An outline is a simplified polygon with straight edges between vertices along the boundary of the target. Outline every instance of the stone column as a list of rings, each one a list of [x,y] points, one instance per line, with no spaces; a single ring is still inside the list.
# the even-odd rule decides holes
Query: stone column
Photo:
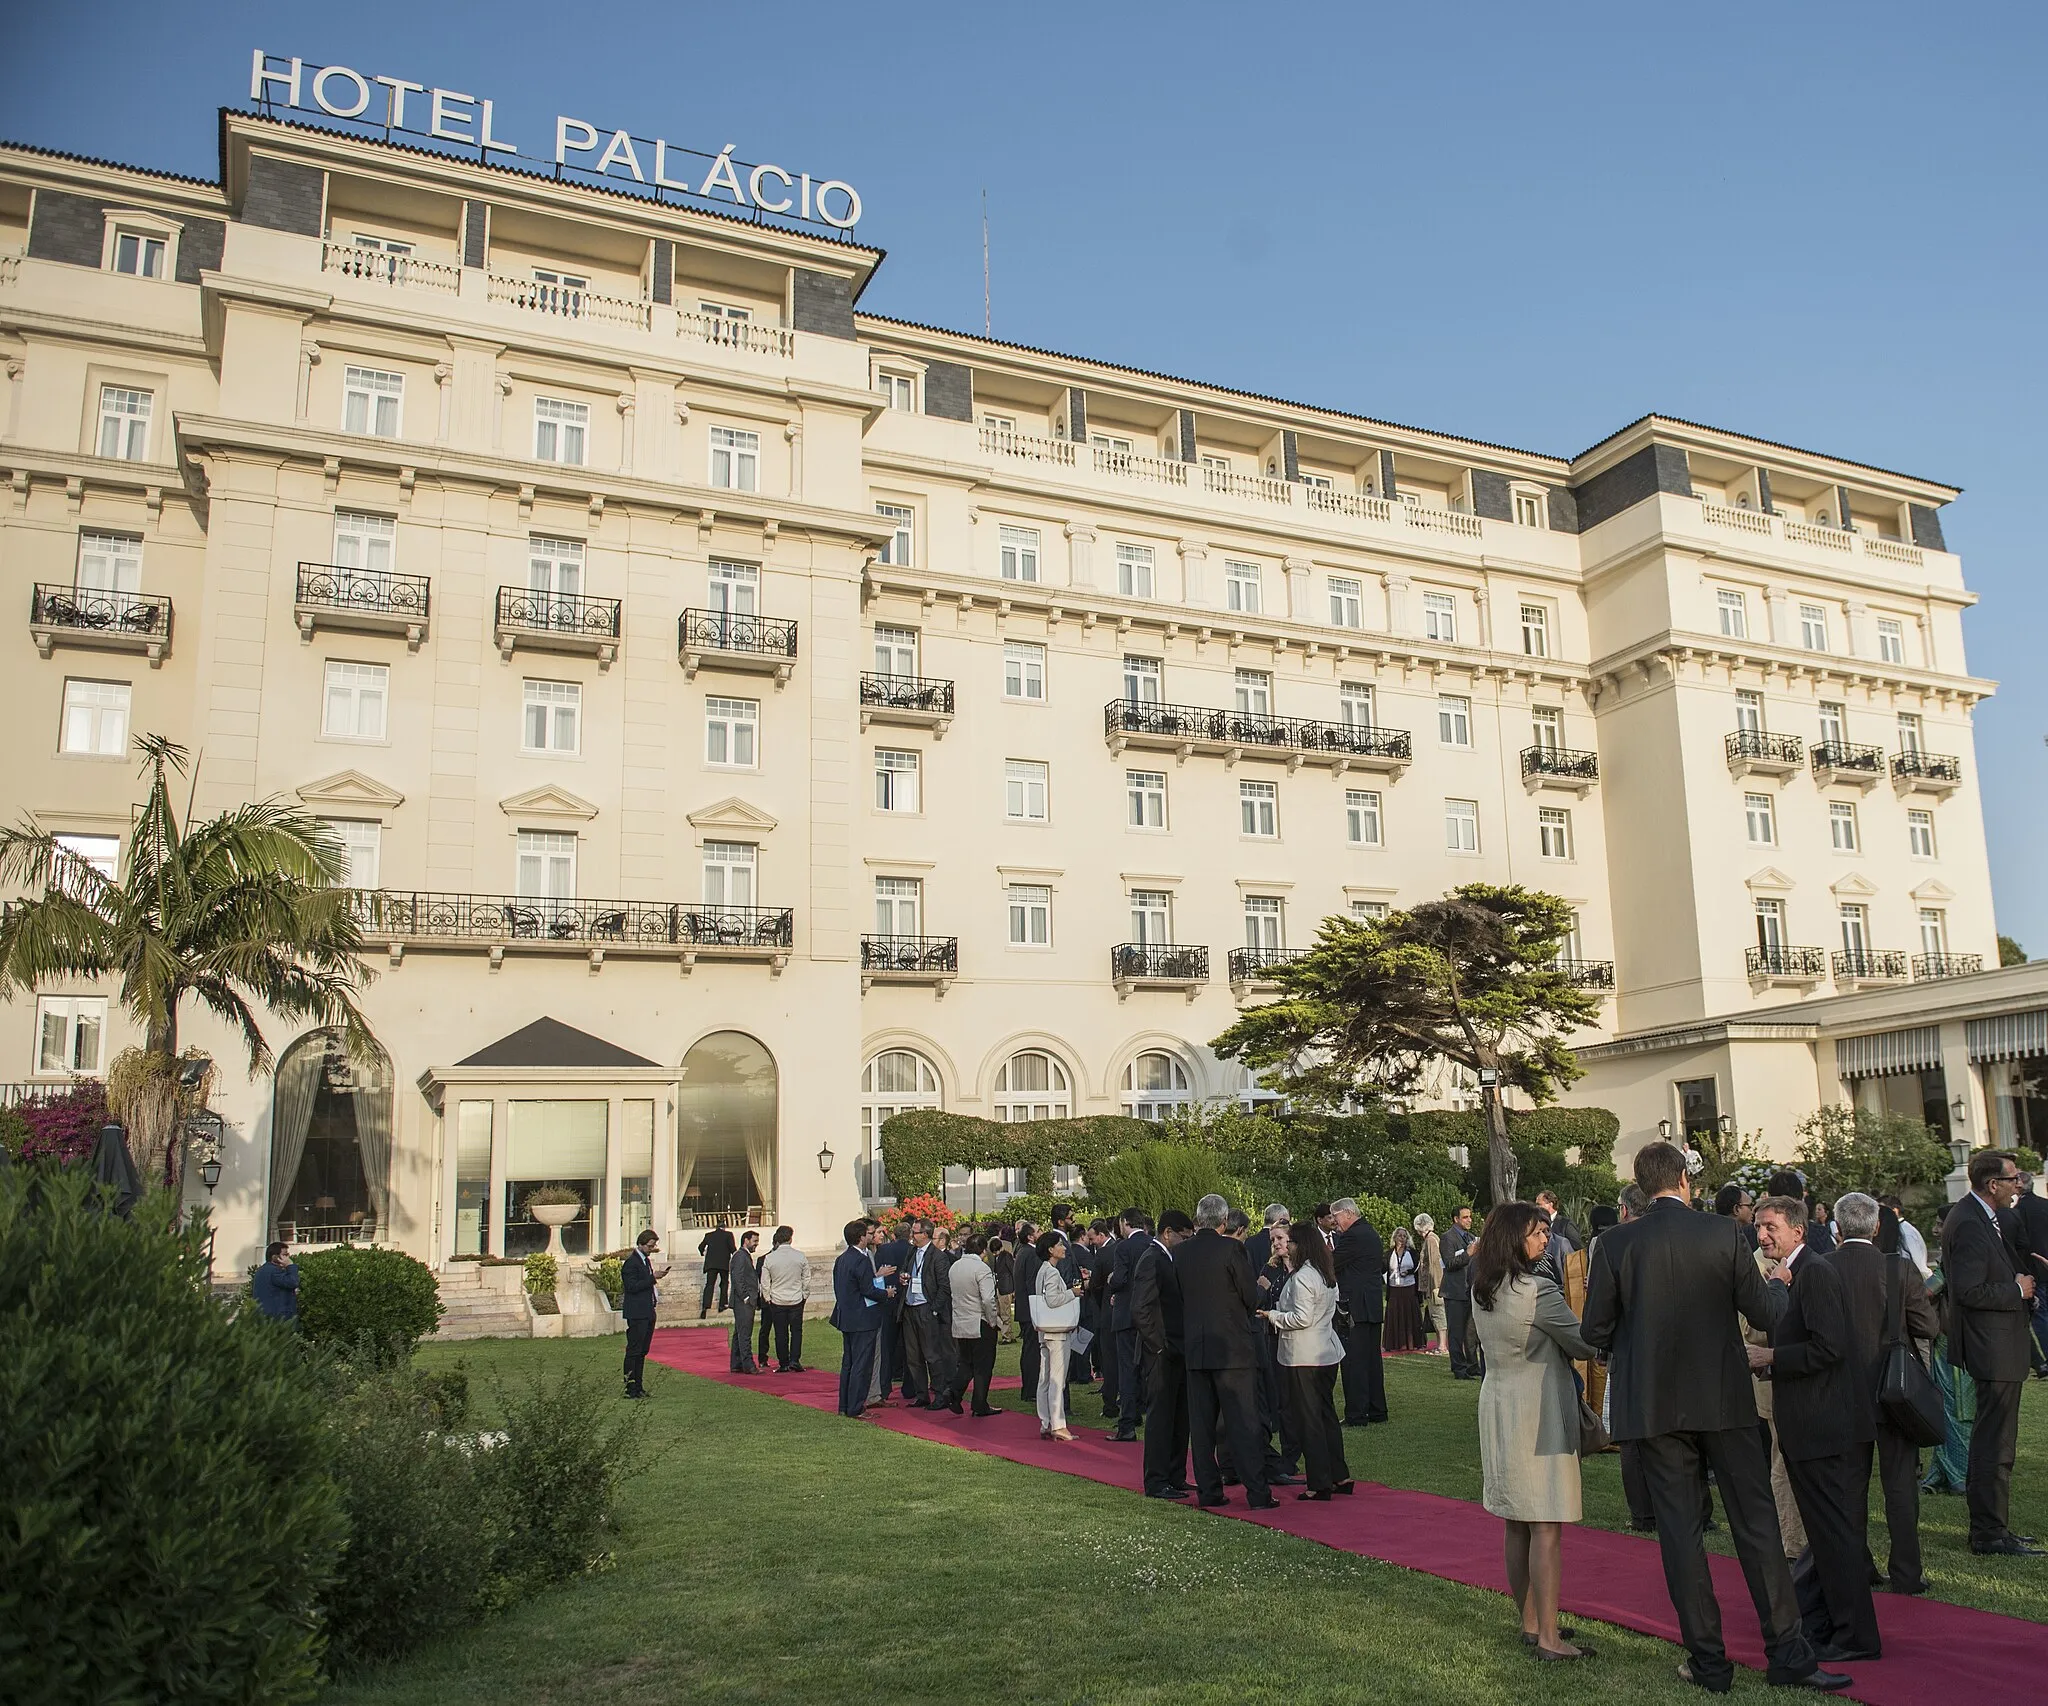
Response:
[[[1182,597],[1185,604],[1191,607],[1201,607],[1205,600],[1205,566],[1208,553],[1205,545],[1196,540],[1182,539],[1177,546],[1182,563],[1183,575]]]
[[[1288,613],[1294,620],[1313,620],[1311,607],[1312,589],[1311,581],[1312,561],[1303,557],[1287,557],[1282,561],[1288,596]]]
[[[1098,536],[1092,528],[1078,524],[1068,524],[1065,531],[1070,543],[1070,585],[1091,588],[1095,585],[1092,548]]]

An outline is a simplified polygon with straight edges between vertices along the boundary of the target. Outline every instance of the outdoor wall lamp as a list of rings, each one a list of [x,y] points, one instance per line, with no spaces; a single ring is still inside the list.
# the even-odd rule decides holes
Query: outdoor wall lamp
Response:
[[[1734,1134],[1735,1124],[1732,1115],[1722,1114],[1719,1118],[1717,1123],[1720,1134],[1725,1137]]]
[[[203,1185],[210,1195],[218,1185],[222,1170],[222,1164],[218,1156],[211,1156],[201,1163],[198,1170]]]
[[[1952,1100],[1950,1108],[1955,1124],[1960,1126],[1967,1124],[1967,1105],[1964,1098],[1959,1095]]]
[[[821,1175],[828,1175],[835,1159],[835,1154],[827,1142],[820,1149],[817,1156],[817,1160]]]
[[[1660,1138],[1666,1141],[1670,1139],[1672,1131],[1672,1123],[1669,1118],[1661,1118],[1658,1123],[1658,1129]]]

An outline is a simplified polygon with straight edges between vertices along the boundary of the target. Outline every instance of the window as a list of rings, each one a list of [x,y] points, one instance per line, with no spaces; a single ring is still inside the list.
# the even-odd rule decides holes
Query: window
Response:
[[[1380,792],[1371,790],[1346,790],[1347,840],[1357,846],[1383,846]]]
[[[322,735],[327,738],[382,742],[387,736],[388,666],[331,660],[325,664]]]
[[[355,233],[350,246],[361,253],[351,258],[351,276],[365,277],[402,285],[406,279],[405,257],[414,253],[414,244],[363,233]],[[386,260],[373,258],[386,255],[397,258]]]
[[[1570,860],[1573,856],[1570,811],[1560,808],[1539,808],[1539,848],[1541,857],[1550,860]]]
[[[128,230],[117,230],[113,248],[113,270],[121,274],[151,279],[160,279],[164,276],[167,253],[167,240],[160,236]]]
[[[753,317],[753,309],[700,298],[698,303],[698,312],[709,319],[720,319],[741,324],[751,323]]]
[[[1375,689],[1369,684],[1346,682],[1340,685],[1340,719],[1346,727],[1370,729],[1375,726]]]
[[[878,375],[878,388],[888,409],[905,412],[915,412],[915,380],[911,374],[883,370]]]
[[[140,590],[142,543],[139,537],[84,531],[80,536],[77,582],[79,590],[114,592],[134,592]]]
[[[1826,652],[1828,648],[1826,613],[1822,605],[1802,604],[1799,608],[1802,646],[1807,650]]]
[[[1367,921],[1377,921],[1386,918],[1391,910],[1390,903],[1383,901],[1355,898],[1349,902],[1349,910],[1352,917]]]
[[[1845,725],[1845,705],[1839,702],[1820,701],[1818,705],[1819,727],[1819,738],[1822,744],[1838,746],[1846,744]]]
[[[709,429],[710,447],[709,483],[713,488],[749,492],[758,490],[759,460],[759,433],[715,425]]]
[[[539,396],[535,401],[534,457],[539,461],[569,466],[584,465],[589,415],[588,405]]]
[[[1913,857],[1930,859],[1936,857],[1934,814],[1929,810],[1916,809],[1908,812],[1909,851]]]
[[[589,277],[549,269],[533,268],[533,280],[537,287],[534,304],[545,311],[580,318],[583,295],[589,288]]]
[[[1901,753],[1909,756],[1923,751],[1923,724],[1920,715],[1911,713],[1899,713],[1897,719],[1898,739]]]
[[[333,563],[335,567],[386,574],[393,566],[395,542],[395,518],[386,516],[338,509],[334,516]]]
[[[758,765],[759,702],[751,699],[706,697],[706,763],[713,766],[752,769]]]
[[[1332,625],[1352,629],[1362,628],[1362,584],[1354,579],[1332,577],[1329,583],[1330,619]]]
[[[1439,735],[1441,745],[1468,749],[1471,744],[1470,715],[1470,701],[1466,697],[1445,695],[1440,697],[1438,703]]]
[[[1127,771],[1128,826],[1146,829],[1162,829],[1166,827],[1166,777],[1164,773],[1145,771]]]
[[[1786,935],[1784,902],[1776,898],[1757,898],[1754,907],[1758,945],[1768,951],[1774,952],[1785,947]]]
[[[60,742],[60,750],[66,753],[121,757],[126,751],[130,718],[131,688],[127,683],[74,679],[65,681]]]
[[[1300,483],[1311,490],[1324,491],[1335,491],[1336,481],[1331,475],[1300,469],[1298,476]]]
[[[1719,630],[1722,636],[1737,639],[1747,639],[1746,596],[1741,590],[1722,589],[1717,591]]]
[[[1756,846],[1772,846],[1776,844],[1774,804],[1771,795],[1760,793],[1745,794],[1745,810],[1748,842]]]
[[[572,682],[527,679],[524,683],[524,716],[523,747],[526,752],[574,755],[580,750],[580,685]]]
[[[396,438],[400,435],[403,378],[400,374],[350,365],[344,371],[344,409],[343,430],[352,434]]]
[[[706,841],[702,849],[703,901],[711,906],[751,907],[756,903],[757,847],[749,843]]]
[[[545,598],[572,599],[580,595],[585,549],[582,541],[534,536],[529,539],[528,590]]]
[[[1135,890],[1130,893],[1130,940],[1141,945],[1163,945],[1171,942],[1170,897],[1165,891]]]
[[[1277,837],[1277,784],[1266,782],[1240,781],[1241,834],[1249,837],[1272,838]]]
[[[983,431],[1002,442],[1013,441],[1018,431],[1017,417],[985,412],[981,420]]]
[[[857,1185],[865,1198],[887,1195],[890,1188],[883,1162],[879,1133],[884,1122],[895,1114],[919,1107],[937,1108],[941,1101],[940,1080],[928,1061],[914,1052],[896,1049],[876,1056],[862,1076],[861,1153],[856,1163]]]
[[[1037,583],[1040,578],[1040,533],[1035,529],[1005,525],[999,528],[1000,575],[1002,579],[1026,583]]]
[[[1546,524],[1544,499],[1540,493],[1517,491],[1513,495],[1514,517],[1517,524],[1535,528],[1543,528]],[[1530,655],[1544,655],[1537,653]]]
[[[1234,681],[1235,709],[1242,714],[1264,717],[1272,713],[1272,676],[1265,672],[1240,668],[1235,672]]]
[[[108,1001],[105,997],[47,996],[37,999],[37,1075],[97,1074],[101,1069]]]
[[[874,669],[880,675],[913,678],[918,676],[919,635],[917,630],[877,624],[874,635]]]
[[[875,808],[882,811],[914,813],[919,810],[919,756],[916,751],[906,750],[878,749],[875,755]]]
[[[1261,570],[1259,564],[1237,561],[1226,561],[1225,574],[1227,608],[1232,612],[1259,613],[1262,608]]]
[[[1854,853],[1859,849],[1856,805],[1851,801],[1830,801],[1829,806],[1831,845],[1836,852]]]
[[[1048,818],[1049,767],[1045,762],[1008,760],[1005,767],[1006,789],[1006,816],[1010,821],[1045,822]]]
[[[104,385],[100,389],[98,453],[103,458],[133,461],[146,460],[153,398],[149,391]]]
[[[1011,641],[1004,644],[1004,698],[1042,703],[1046,696],[1046,647],[1037,643]]]
[[[891,536],[883,545],[877,561],[891,566],[908,567],[914,563],[914,510],[905,506],[877,503],[875,509],[877,516],[891,525]]]
[[[1050,945],[1050,912],[1052,891],[1049,887],[1012,884],[1007,891],[1009,943],[1014,946],[1045,947]]]
[[[1150,547],[1120,544],[1116,548],[1117,576],[1117,591],[1124,596],[1140,598],[1153,597],[1154,552]]]
[[[1522,642],[1525,655],[1540,658],[1549,657],[1549,635],[1548,612],[1544,606],[1524,603],[1520,607],[1520,621]]]
[[[1123,681],[1124,699],[1132,702],[1154,704],[1161,702],[1163,695],[1163,668],[1161,660],[1128,655],[1123,659]]]
[[[1246,895],[1243,900],[1243,911],[1246,947],[1255,950],[1280,950],[1284,945],[1284,923],[1282,898],[1275,896]]]
[[[1161,1051],[1151,1051],[1140,1055],[1127,1067],[1123,1076],[1123,1108],[1126,1116],[1158,1122],[1190,1102],[1189,1078],[1184,1066],[1173,1056]]]
[[[1443,593],[1425,593],[1423,598],[1425,639],[1447,643],[1457,643],[1457,613],[1455,596]]]
[[[1922,952],[1931,955],[1944,955],[1947,951],[1947,942],[1945,912],[1938,908],[1922,908],[1917,912]]]
[[[520,830],[516,835],[516,894],[523,899],[572,900],[576,893],[577,836],[569,832]]]
[[[1533,707],[1531,712],[1533,745],[1544,751],[1554,752],[1562,748],[1562,713],[1560,707]]]
[[[1134,449],[1134,440],[1125,436],[1091,433],[1088,441],[1096,453],[1094,459],[1096,467],[1128,474]]]
[[[1843,951],[1859,957],[1869,951],[1867,908],[1860,903],[1842,903],[1839,908],[1839,919]]]
[[[1581,920],[1575,908],[1570,914],[1570,923],[1568,931],[1560,942],[1558,956],[1560,963],[1574,961],[1584,958],[1581,931]]]
[[[921,923],[922,883],[916,879],[881,876],[875,879],[875,913],[877,933],[886,936],[918,936],[922,934]]]
[[[119,838],[115,836],[76,834],[58,834],[53,839],[59,848],[110,881],[117,880],[120,848]]]
[[[750,616],[757,614],[760,571],[757,565],[713,560],[708,567],[707,600],[713,610],[723,615]]]
[[[1762,693],[1752,690],[1738,690],[1736,694],[1736,725],[1739,732],[1762,732],[1764,728],[1764,703]]]
[[[1894,618],[1878,618],[1876,625],[1880,660],[1886,664],[1902,665],[1906,662],[1902,622]]]
[[[373,890],[379,886],[381,824],[375,821],[323,819],[327,829],[342,848],[344,859],[342,882],[348,889]]]
[[[994,1090],[996,1117],[999,1121],[1017,1122],[1067,1117],[1071,1111],[1070,1081],[1066,1069],[1058,1060],[1043,1051],[1031,1050],[1015,1054],[999,1069]]]

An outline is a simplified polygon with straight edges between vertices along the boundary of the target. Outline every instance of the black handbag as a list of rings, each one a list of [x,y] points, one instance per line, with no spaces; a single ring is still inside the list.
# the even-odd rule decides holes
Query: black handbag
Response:
[[[1886,1258],[1885,1333],[1877,1400],[1880,1413],[1890,1426],[1917,1447],[1941,1446],[1947,1436],[1947,1418],[1942,1396],[1934,1380],[1906,1340],[1902,1328],[1903,1303],[1899,1291],[1897,1264],[1902,1258],[1894,1256]]]

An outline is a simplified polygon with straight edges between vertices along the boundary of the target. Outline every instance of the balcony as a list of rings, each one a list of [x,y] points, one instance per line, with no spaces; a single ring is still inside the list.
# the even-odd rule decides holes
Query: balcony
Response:
[[[1901,797],[1916,792],[1945,798],[1960,787],[1962,779],[1960,759],[1956,756],[1936,754],[1914,750],[1900,753],[1891,760],[1891,771],[1895,790]]]
[[[417,652],[429,629],[430,585],[428,577],[300,561],[298,565],[293,614],[303,640],[309,642],[317,628],[403,634],[410,650]]]
[[[452,296],[459,293],[461,269],[458,265],[344,243],[328,242],[323,244],[321,272],[325,277],[355,280],[384,288],[426,291]]]
[[[1811,753],[1812,768],[1817,783],[1823,786],[1840,783],[1854,785],[1867,791],[1882,778],[1885,768],[1885,754],[1881,748],[1836,741],[1816,743]]]
[[[1523,750],[1521,754],[1521,774],[1525,790],[1532,794],[1544,789],[1566,790],[1582,796],[1590,792],[1598,779],[1598,758],[1593,752],[1538,745]]]
[[[173,606],[169,596],[37,582],[32,589],[30,633],[39,654],[47,660],[58,643],[88,649],[141,653],[146,656],[152,668],[159,667],[171,643]]]
[[[678,621],[678,650],[687,678],[694,679],[699,670],[706,667],[734,672],[774,674],[778,688],[789,681],[797,654],[797,622],[710,609],[686,608]]]
[[[1182,763],[1195,752],[1222,757],[1228,765],[1246,757],[1282,761],[1291,772],[1305,763],[1329,766],[1338,775],[1354,769],[1398,776],[1412,761],[1412,740],[1408,731],[1117,698],[1105,705],[1105,732],[1111,754],[1120,754],[1128,747],[1174,752]]]
[[[1983,957],[1978,954],[1924,953],[1912,956],[1911,974],[1914,981],[1925,981],[1979,974],[1983,969]]]
[[[1819,947],[1759,946],[1746,949],[1745,964],[1753,990],[1776,988],[1814,989],[1827,973],[1827,954]]]
[[[676,315],[676,335],[682,341],[784,359],[793,358],[797,333],[792,329],[754,321],[679,310]]]
[[[1730,775],[1738,778],[1750,775],[1786,777],[1798,772],[1804,757],[1804,748],[1800,737],[1773,734],[1754,729],[1738,729],[1727,735],[1725,744]]]
[[[1836,555],[1858,553],[1883,562],[1919,568],[1924,566],[1926,553],[1919,546],[1903,541],[1796,521],[1773,512],[1701,501],[1702,520],[1711,527],[1814,548]]]
[[[651,305],[644,300],[608,295],[579,285],[494,274],[487,276],[487,299],[549,322],[572,324],[580,321],[645,331],[651,326]]]
[[[1571,958],[1560,958],[1556,963],[1556,968],[1575,988],[1611,991],[1615,988],[1615,963],[1610,960]]]
[[[515,649],[521,648],[595,656],[605,670],[617,656],[620,634],[620,601],[500,585],[495,606],[495,639],[502,658],[509,661]]]
[[[1245,948],[1232,949],[1227,958],[1228,977],[1233,993],[1241,998],[1248,990],[1256,988],[1269,989],[1278,987],[1278,981],[1274,974],[1278,968],[1301,957],[1302,950],[1279,948]]]
[[[1903,951],[1862,949],[1838,951],[1831,956],[1834,981],[1843,990],[1892,985],[1905,982],[1908,976],[1908,958]]]
[[[861,983],[863,994],[876,983],[931,986],[941,999],[958,972],[958,937],[870,934],[861,938]]]
[[[1207,947],[1172,944],[1121,943],[1111,949],[1111,979],[1121,1002],[1135,989],[1163,989],[1183,991],[1191,1003],[1209,978],[1209,951]]]
[[[859,679],[860,724],[864,730],[872,723],[928,728],[941,740],[949,726],[955,711],[955,687],[952,681],[865,671]]]
[[[793,945],[793,910],[745,906],[379,890],[357,893],[356,911],[364,939],[389,945],[393,964],[402,961],[406,947],[483,946],[495,968],[507,951],[585,954],[594,970],[610,955],[677,959],[686,974],[699,958],[765,961],[779,974]]]

